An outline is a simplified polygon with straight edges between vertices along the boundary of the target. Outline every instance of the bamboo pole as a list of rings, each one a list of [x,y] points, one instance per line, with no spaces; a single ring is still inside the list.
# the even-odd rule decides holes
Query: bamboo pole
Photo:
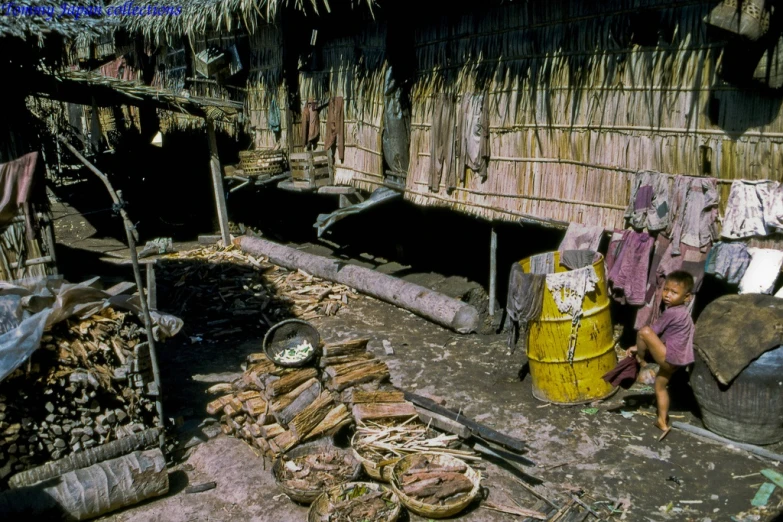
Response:
[[[158,426],[160,430],[159,444],[162,450],[165,446],[165,429],[162,402],[162,390],[151,317],[147,301],[144,295],[144,288],[136,248],[136,242],[138,238],[138,234],[124,207],[120,191],[115,191],[107,177],[72,146],[64,136],[58,134],[58,139],[64,144],[66,148],[103,182],[122,218],[126,232],[136,285],[139,290],[139,299],[142,309],[149,346],[151,362],[156,390],[156,407],[158,415]]]
[[[497,264],[497,233],[494,224],[491,228],[490,249],[490,270],[489,293],[489,314],[493,319],[495,311],[496,288]]]

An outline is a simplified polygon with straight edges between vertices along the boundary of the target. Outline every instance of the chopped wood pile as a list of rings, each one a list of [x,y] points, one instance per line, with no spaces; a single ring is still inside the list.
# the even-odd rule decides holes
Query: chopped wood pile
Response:
[[[157,280],[160,296],[166,298],[166,303],[161,298],[161,307],[184,319],[191,337],[206,339],[219,339],[231,336],[258,337],[261,332],[280,321],[293,316],[305,320],[334,315],[352,299],[359,299],[359,294],[351,288],[319,279],[300,270],[291,271],[272,264],[264,257],[256,258],[241,252],[238,247],[232,245],[227,248],[201,248],[169,255],[159,260]],[[204,322],[203,317],[209,317],[210,321]]]
[[[400,484],[404,493],[422,502],[435,505],[453,502],[458,500],[472,490],[474,483],[464,474],[468,467],[463,463],[456,461],[445,465],[430,461],[426,455],[416,454],[411,459],[411,466],[400,475]]]
[[[350,395],[348,388],[361,384],[376,386],[390,377],[385,364],[366,352],[368,339],[354,339],[324,344],[320,348],[320,360],[316,367],[286,368],[276,365],[263,353],[248,355],[247,368],[242,377],[231,383],[223,383],[211,387],[208,392],[219,396],[208,404],[207,411],[210,415],[220,415],[224,433],[234,435],[245,440],[269,457],[275,457],[288,451],[298,444],[336,433],[346,426],[354,422],[352,412],[341,398],[337,388]],[[407,418],[415,411],[410,403],[404,403]],[[348,371],[342,366],[362,361]],[[334,380],[336,376],[341,378],[337,387]],[[353,413],[363,415],[361,408]],[[373,418],[370,410],[367,415]]]
[[[136,433],[156,425],[155,397],[148,394],[155,391],[144,328],[134,315],[107,308],[85,320],[70,319],[56,324],[42,340],[41,346],[26,363],[0,383],[0,479],[5,479],[9,474],[20,471]]]
[[[289,488],[303,491],[322,490],[339,484],[353,478],[356,462],[350,458],[348,453],[325,450],[324,451],[311,453],[296,457],[283,456],[282,476],[277,479]]]

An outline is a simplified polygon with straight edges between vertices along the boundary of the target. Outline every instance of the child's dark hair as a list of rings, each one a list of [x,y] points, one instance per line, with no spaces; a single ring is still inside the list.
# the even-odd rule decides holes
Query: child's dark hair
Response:
[[[691,293],[693,289],[694,285],[694,278],[689,272],[680,270],[681,271],[675,271],[667,275],[666,278],[667,281],[672,281],[676,283],[682,284],[686,292],[687,293]]]

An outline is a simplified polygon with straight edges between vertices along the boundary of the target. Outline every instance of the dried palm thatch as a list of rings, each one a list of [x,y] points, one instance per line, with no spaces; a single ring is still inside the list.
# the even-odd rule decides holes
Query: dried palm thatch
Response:
[[[276,20],[280,11],[289,6],[303,12],[312,11],[315,15],[331,12],[329,0],[196,0],[185,2],[174,0],[166,0],[155,5],[182,9],[178,16],[144,16],[123,18],[123,24],[126,29],[140,32],[149,39],[157,43],[163,42],[167,37],[186,35],[190,36],[212,30],[224,31],[230,33],[241,29],[251,33],[260,27],[262,22],[271,22]],[[343,0],[357,5],[364,4],[372,12],[375,0]],[[111,5],[120,7],[126,0],[117,0]]]
[[[708,37],[703,19],[715,2],[705,1],[636,0],[629,2],[532,2],[511,4],[457,17],[454,22],[422,23],[415,33],[418,76],[414,88],[410,165],[405,196],[417,204],[447,207],[485,218],[514,221],[527,216],[613,227],[621,226],[623,211],[629,199],[629,177],[638,170],[650,169],[674,175],[719,177],[725,201],[731,179],[780,179],[783,166],[783,123],[780,100],[753,88],[725,84],[717,73],[725,60],[724,43]],[[438,192],[429,191],[430,135],[435,97],[443,93],[454,95],[457,103],[463,95],[483,91],[489,93],[491,162],[486,182],[467,170],[466,181],[449,192],[442,181]],[[646,26],[654,28],[651,38],[639,38]]]

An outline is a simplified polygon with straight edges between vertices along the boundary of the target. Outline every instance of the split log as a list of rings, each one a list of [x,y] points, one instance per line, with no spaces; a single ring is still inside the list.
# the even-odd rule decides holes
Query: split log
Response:
[[[227,394],[207,404],[206,410],[209,415],[214,415],[223,410],[224,407],[231,402],[234,398],[234,394]]]
[[[270,401],[270,409],[273,411],[280,411],[287,407],[306,391],[315,383],[319,383],[318,379],[312,378],[303,383],[293,390]]]
[[[236,394],[236,399],[242,402],[244,402],[252,399],[261,397],[260,391],[255,390],[246,390]]]
[[[299,442],[299,439],[296,434],[289,430],[277,435],[274,439],[270,440],[270,446],[275,453],[285,453]]]
[[[205,391],[210,394],[225,394],[229,393],[234,390],[232,384],[228,383],[221,383],[213,385]]]
[[[0,494],[0,512],[9,517],[52,517],[82,520],[93,518],[123,507],[136,504],[144,500],[166,494],[170,490],[165,458],[160,449],[137,452],[60,475],[59,480],[49,481],[36,485],[9,490]]]
[[[262,434],[261,430],[262,426],[254,422],[250,423],[246,423],[246,426],[245,426],[248,430],[252,438],[254,439],[262,436]]]
[[[232,399],[223,407],[223,411],[228,417],[232,417],[238,414],[243,411],[243,405],[236,397],[232,397]]]
[[[311,379],[305,383],[308,386],[301,391],[285,406],[281,408],[277,404],[273,410],[273,414],[278,423],[284,426],[288,426],[292,419],[303,410],[317,399],[322,391],[321,383],[316,379]],[[297,392],[301,387],[283,397],[286,397]]]
[[[404,393],[397,391],[370,391],[351,389],[343,393],[342,399],[346,402],[355,404],[364,403],[404,402]]]
[[[280,424],[274,423],[276,424],[271,424],[264,426],[260,428],[261,435],[267,439],[271,439],[277,436],[286,431]]]
[[[479,314],[476,308],[458,300],[424,287],[369,269],[348,264],[343,261],[307,253],[256,237],[243,236],[235,240],[242,250],[255,256],[267,256],[272,263],[291,269],[301,269],[314,276],[346,285],[362,292],[413,312],[436,323],[461,333],[469,333],[477,330],[479,323]]]
[[[369,360],[376,359],[374,355],[366,352],[356,353],[358,354],[329,357],[322,357],[319,361],[319,367],[323,368],[328,366],[353,362],[363,360]]]
[[[399,403],[373,403],[357,404],[353,406],[352,411],[354,418],[358,421],[386,419],[406,419],[418,415],[412,403],[406,402],[401,402]]]
[[[293,390],[303,383],[318,376],[317,370],[313,368],[306,368],[283,376],[278,380],[267,386],[266,391],[267,397],[271,398],[283,395]]]
[[[293,418],[289,424],[289,430],[299,438],[303,437],[314,429],[324,418],[329,411],[328,407],[333,403],[332,395],[325,390],[314,402],[309,405]]]
[[[29,470],[13,475],[9,480],[9,487],[14,488],[30,486],[74,470],[91,466],[97,463],[115,458],[135,450],[139,450],[157,443],[159,438],[160,429],[154,428],[92,448],[75,453],[63,458]]]
[[[324,435],[332,434],[345,425],[346,421],[351,422],[352,420],[350,413],[345,405],[345,404],[340,403],[329,411],[327,414],[316,427],[307,434],[302,440],[310,440],[318,437]]]
[[[341,391],[349,387],[367,382],[374,381],[381,382],[390,378],[388,367],[384,363],[381,363],[368,366],[364,366],[346,374],[338,376],[329,380],[326,385],[329,390]]]
[[[265,454],[271,452],[269,443],[266,438],[260,437],[259,437],[254,439],[256,445],[261,451],[265,453]]]
[[[268,403],[261,397],[256,397],[258,398],[253,398],[243,403],[243,410],[255,419],[266,412],[268,407]]]
[[[379,363],[378,359],[371,359],[369,360],[362,360],[343,364],[328,366],[323,370],[325,374],[332,378],[342,375],[366,366]]]
[[[322,349],[322,356],[327,358],[329,357],[353,355],[366,352],[367,346],[370,340],[369,338],[361,338],[357,339],[344,340],[325,344]]]

